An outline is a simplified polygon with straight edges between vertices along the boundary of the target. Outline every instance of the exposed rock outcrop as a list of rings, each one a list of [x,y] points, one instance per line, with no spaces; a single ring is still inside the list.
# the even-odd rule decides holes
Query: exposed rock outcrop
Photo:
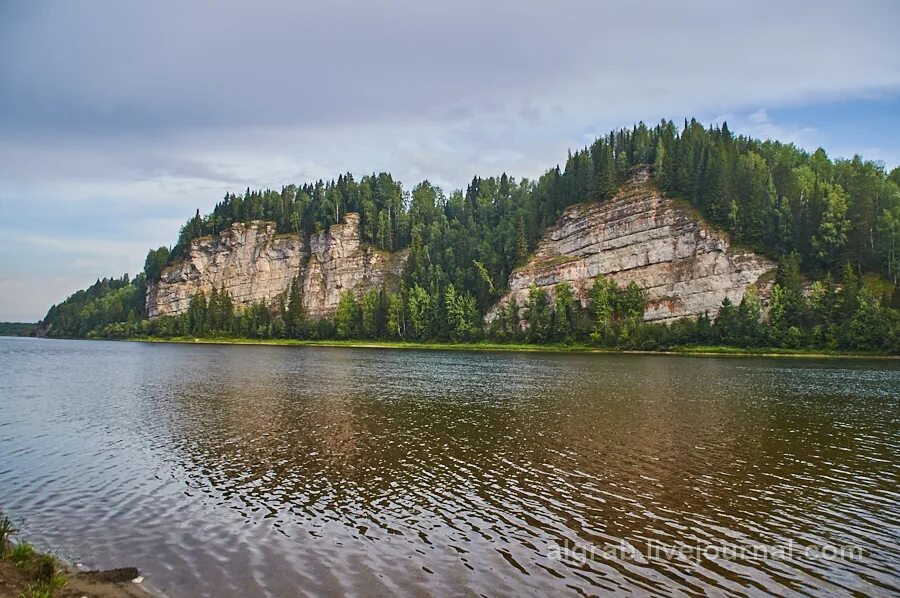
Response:
[[[332,317],[336,311],[341,293],[346,289],[351,290],[358,296],[373,288],[385,287],[395,290],[399,288],[400,276],[408,255],[407,250],[392,253],[361,244],[358,213],[347,213],[344,224],[333,225],[327,234],[312,235],[309,244],[309,253],[301,269],[302,291],[305,309],[309,317],[316,318]]]
[[[148,314],[152,318],[165,315],[179,315],[187,310],[192,296],[200,292],[209,295],[214,288],[223,289],[230,294],[235,306],[245,307],[261,301],[269,303],[289,288],[292,278],[298,275],[301,264],[305,259],[304,239],[297,235],[277,235],[274,223],[255,221],[247,224],[236,223],[218,235],[202,237],[192,241],[186,258],[177,261],[163,269],[159,282],[148,286],[147,299]]]
[[[669,321],[683,317],[695,317],[705,312],[715,316],[724,297],[738,303],[750,285],[761,285],[776,264],[759,255],[732,247],[727,235],[708,226],[688,203],[663,197],[647,178],[647,171],[638,171],[634,179],[611,201],[571,206],[545,233],[531,260],[511,275],[508,292],[488,315],[489,321],[500,307],[512,300],[523,307],[531,284],[547,289],[552,296],[555,286],[564,280],[573,286],[577,298],[586,306],[593,278],[602,273],[624,286],[633,281],[644,290],[647,301],[646,321]],[[193,240],[187,256],[165,268],[158,283],[148,285],[147,306],[150,317],[185,313],[194,294],[225,288],[239,309],[260,302],[271,306],[287,295],[292,280],[299,276],[305,311],[313,319],[334,317],[342,291],[349,290],[359,297],[371,288],[397,288],[408,252],[389,253],[360,242],[359,215],[348,212],[344,223],[332,226],[327,232],[313,235],[277,234],[273,222],[236,223],[220,234]]]
[[[512,300],[523,307],[532,284],[546,289],[552,296],[555,285],[566,280],[573,286],[577,298],[586,306],[594,277],[603,274],[623,286],[633,281],[644,290],[648,302],[644,320],[665,322],[684,317],[696,317],[706,312],[715,316],[725,296],[738,304],[749,286],[761,282],[761,276],[776,267],[771,261],[752,252],[734,249],[726,234],[708,227],[688,203],[663,197],[647,179],[647,171],[638,171],[637,176],[608,202],[581,204],[568,208],[557,222],[545,232],[532,259],[511,275],[508,292],[488,316],[489,321],[496,313],[497,308]]]
[[[236,223],[218,235],[199,238],[192,242],[187,257],[163,269],[159,282],[148,286],[147,305],[149,316],[178,315],[186,311],[194,294],[224,288],[231,296],[236,307],[243,308],[259,302],[272,306],[289,291],[291,281],[298,276],[301,282],[304,306],[309,318],[333,317],[342,291],[350,290],[359,297],[371,288],[397,287],[407,252],[388,253],[360,243],[359,216],[354,213],[347,213],[344,224],[333,225],[326,233],[314,234],[308,238],[294,234],[277,234],[272,222],[255,221],[248,224]]]

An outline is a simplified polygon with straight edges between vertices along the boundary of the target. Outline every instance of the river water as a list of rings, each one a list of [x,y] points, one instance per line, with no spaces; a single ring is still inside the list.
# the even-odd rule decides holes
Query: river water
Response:
[[[900,586],[900,363],[890,361],[506,353],[244,346],[194,346],[116,342],[0,339],[0,507],[35,545],[94,567],[138,566],[151,587],[170,596],[421,595],[590,595],[626,591],[641,594],[896,594]]]

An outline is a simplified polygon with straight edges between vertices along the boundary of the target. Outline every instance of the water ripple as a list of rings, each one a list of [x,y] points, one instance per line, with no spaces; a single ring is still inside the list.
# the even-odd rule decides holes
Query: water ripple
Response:
[[[0,352],[0,508],[17,518],[30,540],[92,566],[138,565],[153,586],[171,595],[590,595],[615,592],[664,595],[885,594],[900,592],[900,459],[900,368],[892,362],[509,354],[247,347],[192,347],[119,343],[1,339]],[[827,560],[798,551],[785,558],[712,558],[703,549],[729,546],[857,547],[862,558]],[[689,559],[660,557],[651,547],[688,547]],[[560,547],[598,550],[587,558],[553,558]]]

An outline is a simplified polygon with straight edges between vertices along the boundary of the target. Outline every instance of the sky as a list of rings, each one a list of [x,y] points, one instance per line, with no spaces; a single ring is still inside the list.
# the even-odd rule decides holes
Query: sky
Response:
[[[140,272],[148,248],[174,244],[180,225],[198,209],[206,213],[226,192],[334,178],[341,173],[391,172],[409,189],[424,178],[449,190],[463,187],[474,175],[509,174],[532,179],[611,128],[694,117],[706,124],[726,121],[734,132],[790,142],[812,150],[821,146],[833,157],[865,156],[892,168],[900,165],[900,1],[631,1],[517,0],[430,2],[425,0],[292,2],[0,0],[0,321],[37,321],[54,304],[100,277]]]

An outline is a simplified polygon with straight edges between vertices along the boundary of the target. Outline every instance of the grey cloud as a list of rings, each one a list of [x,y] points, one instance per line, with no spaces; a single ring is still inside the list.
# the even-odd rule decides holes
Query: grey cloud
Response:
[[[588,100],[619,112],[633,95],[684,94],[699,85],[719,85],[715,101],[723,102],[746,96],[776,95],[788,97],[900,84],[900,69],[894,40],[900,10],[895,3],[738,2],[519,2],[321,2],[299,3],[173,2],[131,3],[91,2],[22,6],[4,19],[0,65],[5,90],[0,97],[0,127],[11,132],[46,127],[83,134],[155,131],[184,127],[287,126],[330,123],[343,125],[406,118],[457,118],[461,112],[491,112],[515,102],[543,105],[563,93],[576,105]]]
[[[176,1],[134,2],[87,0],[80,2],[0,2],[0,236],[15,230],[33,235],[5,248],[0,277],[28,285],[27,293],[9,282],[0,299],[0,320],[21,311],[12,294],[37,298],[32,318],[59,299],[59,283],[41,292],[41,280],[72,280],[47,245],[33,258],[37,233],[66,239],[78,265],[106,263],[99,276],[140,269],[143,248],[173,242],[179,224],[197,208],[207,211],[225,192],[333,177],[342,172],[391,171],[409,187],[425,177],[447,188],[463,186],[475,175],[509,174],[533,177],[565,158],[567,148],[588,144],[598,133],[639,120],[724,115],[750,132],[818,144],[820,133],[750,115],[759,109],[900,90],[900,44],[896,34],[900,5],[893,1],[666,1],[607,2],[522,0],[426,2],[420,0],[297,2]],[[98,238],[104,243],[129,242],[128,249],[110,254],[91,250]],[[898,156],[897,147],[881,149],[883,156]]]

